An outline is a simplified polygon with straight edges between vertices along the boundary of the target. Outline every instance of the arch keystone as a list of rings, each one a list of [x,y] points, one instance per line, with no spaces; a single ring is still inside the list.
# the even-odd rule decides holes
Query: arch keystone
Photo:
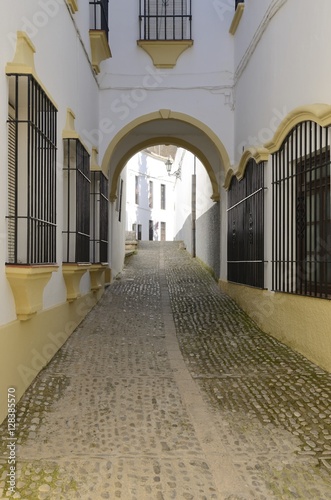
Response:
[[[160,109],[159,112],[162,119],[169,119],[171,115],[171,110],[169,109]]]

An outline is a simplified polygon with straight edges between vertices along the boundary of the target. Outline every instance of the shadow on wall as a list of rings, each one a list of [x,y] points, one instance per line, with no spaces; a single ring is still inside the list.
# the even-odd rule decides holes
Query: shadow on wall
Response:
[[[196,256],[210,268],[212,269],[217,279],[220,275],[220,222],[219,205],[215,203],[211,208],[196,220]],[[184,241],[188,252],[192,254],[192,224],[191,213],[187,218],[181,229],[175,236],[175,240]]]

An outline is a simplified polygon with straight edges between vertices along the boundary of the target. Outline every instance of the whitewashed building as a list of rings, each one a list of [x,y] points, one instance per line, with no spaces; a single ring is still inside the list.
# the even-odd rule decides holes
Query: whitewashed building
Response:
[[[2,0],[0,23],[0,143],[0,297],[0,420],[5,417],[4,398],[8,386],[16,386],[18,398],[101,296],[105,282],[121,270],[124,259],[126,189],[124,167],[140,150],[166,143],[191,152],[183,158],[181,196],[174,195],[177,215],[173,236],[186,240],[187,247],[213,270],[221,285],[266,331],[331,371],[331,250],[330,185],[331,67],[327,63],[331,45],[331,4],[329,0],[203,0],[120,0],[30,0],[25,2]],[[194,164],[196,177],[195,249],[189,208]]]
[[[165,162],[170,161],[175,167],[176,163],[172,158],[171,154],[164,156],[164,149],[170,149],[161,145],[150,149],[146,149],[138,153],[131,158],[127,164],[125,169],[127,178],[126,207],[126,225],[127,231],[134,231],[136,235],[136,240],[151,241],[170,241],[174,239],[174,230],[175,214],[174,195],[175,183],[180,181],[167,173]],[[174,156],[177,148],[172,148]]]

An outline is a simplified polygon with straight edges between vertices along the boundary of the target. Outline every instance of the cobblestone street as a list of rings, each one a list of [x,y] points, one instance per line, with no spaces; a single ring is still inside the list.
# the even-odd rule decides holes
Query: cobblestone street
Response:
[[[39,500],[81,499],[164,500],[245,500],[300,499],[331,500],[331,376],[261,331],[235,303],[220,290],[211,275],[177,243],[140,243],[137,254],[128,259],[122,274],[106,291],[101,300],[31,386],[17,406],[17,474],[16,493],[10,497],[6,484],[8,470],[6,441],[2,441],[0,464],[0,497]],[[1,426],[1,434],[5,436],[6,422]]]

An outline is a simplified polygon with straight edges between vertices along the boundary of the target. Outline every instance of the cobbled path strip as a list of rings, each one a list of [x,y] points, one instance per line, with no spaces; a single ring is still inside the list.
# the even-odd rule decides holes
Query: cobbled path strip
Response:
[[[300,499],[331,500],[331,376],[261,331],[219,288],[207,271],[175,243],[140,243],[138,253],[128,260],[121,277],[108,288],[100,301],[33,383],[17,406],[17,478],[15,498],[30,500],[92,499],[155,500],[245,500]],[[0,452],[0,499],[11,498],[6,485],[8,471],[6,442],[2,440]],[[1,435],[5,435],[6,421],[0,428]]]

